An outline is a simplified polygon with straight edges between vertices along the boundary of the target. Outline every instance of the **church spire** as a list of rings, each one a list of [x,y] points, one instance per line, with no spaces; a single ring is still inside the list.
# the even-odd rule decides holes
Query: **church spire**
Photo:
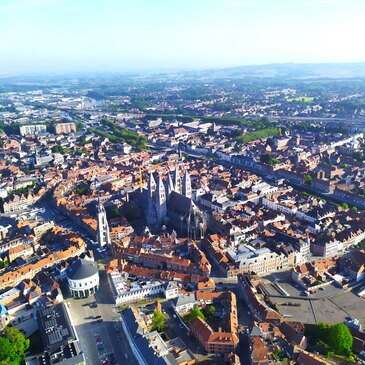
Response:
[[[156,189],[156,182],[155,180],[152,172],[150,172],[148,183],[148,190],[149,198],[152,198]]]
[[[167,196],[173,191],[174,191],[175,188],[174,187],[173,181],[170,173],[167,174],[167,179],[166,188]]]
[[[182,190],[181,189],[181,178],[179,172],[178,166],[178,162],[176,162],[176,164],[174,176],[174,183],[175,191],[181,194]]]
[[[164,221],[165,220],[167,211],[166,202],[166,192],[164,184],[160,174],[158,176],[157,185],[156,204],[158,217],[161,225]]]
[[[182,194],[186,196],[187,197],[192,198],[192,194],[191,181],[190,176],[187,170],[186,169],[183,177],[182,186]]]

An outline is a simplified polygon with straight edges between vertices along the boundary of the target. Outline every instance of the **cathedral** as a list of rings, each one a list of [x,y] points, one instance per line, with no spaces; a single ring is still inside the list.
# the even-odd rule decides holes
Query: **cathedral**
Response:
[[[188,171],[185,171],[182,180],[179,171],[177,165],[172,178],[170,173],[167,174],[165,182],[159,173],[156,179],[151,172],[149,177],[147,193],[147,211],[146,218],[147,226],[153,231],[157,231],[163,226],[171,227],[181,236],[190,237],[194,239],[199,239],[203,238],[206,228],[206,223],[202,213],[195,204],[192,199],[192,193],[191,180]]]

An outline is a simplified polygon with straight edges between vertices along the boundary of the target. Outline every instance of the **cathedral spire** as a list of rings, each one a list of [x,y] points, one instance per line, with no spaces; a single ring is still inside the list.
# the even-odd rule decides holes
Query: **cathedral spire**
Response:
[[[179,172],[178,166],[178,162],[176,162],[176,164],[174,176],[174,183],[175,191],[181,194],[181,178]]]
[[[174,192],[174,186],[172,178],[170,173],[169,174],[168,172],[167,177],[166,191],[168,196],[173,190]]]
[[[155,180],[152,172],[150,172],[148,183],[148,190],[149,198],[152,198],[156,189],[156,182]]]
[[[182,194],[186,196],[187,197],[192,198],[192,194],[191,181],[190,176],[187,170],[186,169],[183,177],[182,186]]]
[[[159,174],[158,176],[157,185],[156,204],[158,217],[161,225],[164,221],[165,220],[167,211],[166,202],[166,192],[161,175]]]

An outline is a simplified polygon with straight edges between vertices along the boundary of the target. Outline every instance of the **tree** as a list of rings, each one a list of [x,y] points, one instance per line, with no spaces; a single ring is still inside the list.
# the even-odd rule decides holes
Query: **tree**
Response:
[[[212,305],[208,305],[210,306],[206,306],[203,311],[204,315],[209,318],[213,318],[215,314],[216,310],[216,308]]]
[[[160,333],[163,329],[165,325],[165,317],[163,313],[160,311],[156,310],[153,312],[152,323],[152,330],[156,330]]]
[[[205,320],[205,317],[203,313],[200,309],[201,308],[193,308],[190,313],[184,316],[184,321],[187,323],[191,322],[194,319],[198,317],[204,320]]]
[[[306,184],[310,184],[313,180],[312,176],[308,174],[306,175],[305,175],[304,179],[304,183]]]
[[[0,269],[6,268],[9,264],[9,262],[5,259],[6,260],[1,260],[0,258]]]
[[[280,163],[280,161],[272,156],[267,154],[264,154],[260,156],[260,161],[263,163],[265,163],[272,166],[273,165]]]
[[[24,335],[15,327],[8,326],[5,329],[2,336],[0,338],[0,365],[19,365],[24,358],[24,353],[29,347],[29,339],[25,339]]]
[[[328,343],[336,354],[344,354],[342,353],[351,354],[352,348],[353,338],[349,329],[344,323],[338,323],[332,326],[331,326],[328,332]]]
[[[343,203],[342,203],[341,207],[346,210],[349,209],[349,205],[345,202]]]
[[[120,213],[118,208],[109,206],[111,207],[105,207],[107,218],[107,219],[111,219],[120,217]]]
[[[364,157],[362,152],[361,151],[357,151],[355,152],[354,152],[352,156],[355,160],[359,161],[363,161]]]
[[[327,352],[329,351],[341,355],[348,355],[348,356],[352,354],[352,345],[353,339],[350,331],[348,327],[342,323],[338,323],[334,325],[331,325],[320,322],[312,329],[305,332],[308,337],[309,342],[313,345],[319,346]]]
[[[75,193],[81,197],[86,194],[87,190],[86,188],[82,187],[78,187],[75,189]]]

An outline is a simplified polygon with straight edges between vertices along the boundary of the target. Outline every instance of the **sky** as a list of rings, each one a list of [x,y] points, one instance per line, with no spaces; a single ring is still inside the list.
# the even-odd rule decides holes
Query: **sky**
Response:
[[[364,37],[365,33],[365,0],[360,0],[0,0],[0,75],[28,73],[113,72],[221,68],[255,64],[284,63],[360,62],[365,61]]]

